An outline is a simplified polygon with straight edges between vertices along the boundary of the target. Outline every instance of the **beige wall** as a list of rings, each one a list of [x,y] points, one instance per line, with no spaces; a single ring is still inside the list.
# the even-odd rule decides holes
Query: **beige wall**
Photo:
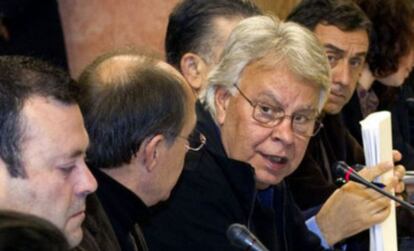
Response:
[[[168,15],[178,0],[67,0],[59,0],[59,8],[61,16],[69,64],[70,71],[73,77],[77,77],[84,67],[89,63],[98,55],[106,51],[116,48],[134,45],[140,47],[148,47],[151,49],[162,53],[164,36]]]
[[[106,51],[116,48],[120,48],[128,46],[146,47],[163,54],[163,42],[169,13],[179,0],[59,0],[59,10],[61,16],[70,70],[72,76],[76,78],[85,66],[91,62],[96,56]],[[268,11],[279,16],[283,19],[298,0],[255,0],[259,6]]]
[[[257,4],[260,7],[264,10],[271,13],[272,14],[277,16],[281,19],[285,19],[285,18],[291,10],[300,0],[254,0]]]

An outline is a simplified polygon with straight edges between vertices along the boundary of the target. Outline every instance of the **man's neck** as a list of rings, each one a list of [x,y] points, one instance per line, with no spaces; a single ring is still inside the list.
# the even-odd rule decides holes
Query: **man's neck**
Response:
[[[112,168],[104,168],[99,170],[101,170],[106,174],[131,191],[138,195],[137,187],[138,187],[137,181],[140,180],[136,176],[137,171],[133,169],[132,165],[126,164],[128,165],[123,165],[118,167]]]
[[[375,78],[370,70],[368,65],[366,65],[363,70],[361,74],[361,76],[358,83],[359,87],[365,89],[365,90],[369,90],[374,82],[375,80]]]

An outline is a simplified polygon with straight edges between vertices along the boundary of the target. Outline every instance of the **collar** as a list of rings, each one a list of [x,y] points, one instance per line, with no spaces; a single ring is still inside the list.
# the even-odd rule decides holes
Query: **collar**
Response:
[[[97,194],[101,203],[108,215],[112,223],[116,222],[117,226],[122,226],[131,231],[136,223],[141,224],[147,222],[150,216],[149,209],[137,195],[106,174],[97,168],[91,168],[91,171],[97,180],[99,185],[98,184]]]
[[[190,152],[187,154],[187,158],[197,161],[202,158],[205,153],[207,153],[212,156],[215,160],[222,168],[223,173],[237,196],[239,200],[243,201],[242,205],[246,205],[248,211],[256,195],[254,172],[254,168],[250,164],[229,158],[226,153],[223,145],[221,141],[221,135],[220,130],[210,113],[204,108],[202,104],[198,101],[196,105],[197,119],[196,129],[207,137],[205,148],[198,152]]]
[[[205,147],[208,151],[212,152],[215,154],[223,157],[227,157],[221,138],[221,133],[219,128],[209,111],[204,107],[204,105],[197,101],[196,106],[197,120],[196,129],[202,133],[206,136],[207,140]]]

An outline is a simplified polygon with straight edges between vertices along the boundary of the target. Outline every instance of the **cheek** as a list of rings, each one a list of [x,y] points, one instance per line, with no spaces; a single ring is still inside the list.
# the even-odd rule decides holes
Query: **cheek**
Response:
[[[56,171],[46,179],[40,179],[37,186],[38,187],[37,198],[37,204],[44,210],[44,214],[48,214],[48,218],[53,216],[53,220],[49,219],[62,228],[66,223],[68,217],[71,212],[71,207],[77,207],[77,205],[71,205],[76,202],[74,200],[73,188],[66,179],[63,178],[61,174]],[[46,186],[44,180],[48,181]]]
[[[223,137],[228,139],[224,140],[228,143],[226,149],[227,154],[231,158],[246,162],[249,162],[255,155],[258,147],[267,140],[270,136],[270,132],[269,132],[263,128],[249,124],[245,124],[239,123],[236,127],[231,130],[227,135],[223,135]]]
[[[220,129],[222,134],[222,141],[228,157],[241,161],[248,162],[253,157],[256,147],[265,141],[270,135],[269,130],[258,125],[251,116],[251,109],[247,109],[246,107],[239,104],[237,107],[233,106],[234,110],[229,110],[223,125]]]
[[[71,206],[71,197],[69,192],[67,188],[60,187],[50,191],[47,193],[49,196],[43,198],[43,204],[42,208],[46,211],[44,213],[49,215],[49,217],[53,217],[53,220],[56,225],[63,228],[66,224],[70,206]]]
[[[67,188],[59,185],[53,182],[53,177],[49,176],[42,179],[31,180],[24,189],[20,186],[20,192],[13,196],[17,207],[27,208],[23,211],[27,213],[33,214],[50,221],[60,229],[63,230],[67,219],[67,210],[70,204],[70,200],[66,194]]]

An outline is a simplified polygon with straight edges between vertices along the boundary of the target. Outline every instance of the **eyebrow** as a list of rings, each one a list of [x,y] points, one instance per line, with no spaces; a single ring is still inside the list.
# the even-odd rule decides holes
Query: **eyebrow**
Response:
[[[362,52],[358,53],[354,56],[357,57],[364,57],[364,59],[367,55],[367,52]]]
[[[85,154],[85,151],[79,150],[77,150],[73,152],[69,155],[69,158],[73,158],[78,157]]]
[[[264,101],[270,101],[278,105],[278,106],[282,106],[282,104],[272,95],[266,92],[260,92],[255,99],[254,97],[253,100],[258,101],[258,99],[267,99]]]
[[[80,149],[72,151],[70,154],[67,154],[56,156],[51,157],[50,160],[52,162],[59,165],[63,163],[66,163],[66,161],[75,159],[81,156],[86,156],[86,152]]]
[[[333,51],[338,54],[342,54],[341,55],[345,54],[345,51],[331,44],[325,44],[324,46],[325,48]]]
[[[268,104],[270,105],[279,107],[283,109],[285,109],[285,107],[272,95],[265,92],[261,92],[263,93],[259,93],[258,98],[257,96],[256,101],[262,97],[270,99],[270,100],[267,101],[271,101],[274,103],[272,104]],[[314,113],[318,113],[318,109],[313,107],[302,107],[304,108],[300,108],[296,111],[293,113],[299,113],[303,112],[308,113],[306,112]]]
[[[345,50],[343,50],[331,44],[326,44],[323,46],[327,49],[334,51],[334,53],[338,54],[343,55],[345,54]],[[355,53],[357,54],[352,57],[363,57],[365,58],[367,54],[367,52],[358,52],[360,53]]]

